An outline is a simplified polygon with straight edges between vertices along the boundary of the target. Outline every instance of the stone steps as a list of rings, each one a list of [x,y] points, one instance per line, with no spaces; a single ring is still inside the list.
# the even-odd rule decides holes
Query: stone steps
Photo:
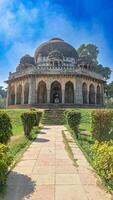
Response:
[[[64,123],[64,109],[48,109],[44,111],[44,115],[42,119],[42,123],[45,125],[63,125]]]

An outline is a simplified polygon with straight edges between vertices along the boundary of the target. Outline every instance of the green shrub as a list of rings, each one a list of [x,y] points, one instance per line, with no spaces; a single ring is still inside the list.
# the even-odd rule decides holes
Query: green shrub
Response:
[[[7,180],[8,168],[10,165],[12,161],[12,158],[8,152],[8,148],[3,144],[0,144],[0,194],[2,192],[3,188],[5,185]]]
[[[81,118],[81,113],[73,110],[72,111],[68,111],[66,115],[67,121],[67,122],[69,126],[74,132],[77,138],[78,138],[79,126]]]
[[[33,127],[36,123],[37,113],[35,112],[26,112],[22,114],[21,117],[24,129],[24,132],[27,137],[29,137],[30,134]]]
[[[99,143],[97,140],[93,146],[92,145],[93,159],[93,163],[95,168],[97,172],[106,182],[107,183],[113,187],[113,141],[111,142],[103,142]]]
[[[113,138],[113,112],[106,110],[97,110],[93,112],[92,113],[92,134],[95,139],[101,141],[109,140]]]
[[[42,116],[42,112],[41,111],[37,111],[39,112],[36,112],[36,121],[35,126],[39,126],[39,124],[41,120]]]
[[[10,139],[10,138],[12,135],[12,127],[10,118],[7,113],[3,112],[0,111],[0,143],[2,143],[7,144],[7,143]]]

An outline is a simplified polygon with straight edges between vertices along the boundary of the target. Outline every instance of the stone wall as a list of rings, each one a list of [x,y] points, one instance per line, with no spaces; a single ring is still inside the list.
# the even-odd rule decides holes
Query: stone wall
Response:
[[[9,82],[7,94],[7,106],[13,104],[13,105],[20,104],[24,105],[25,104],[24,100],[25,90],[25,86],[27,82],[29,85],[29,86],[28,105],[34,105],[38,104],[37,98],[38,90],[39,83],[42,82],[46,84],[47,96],[47,102],[41,102],[44,103],[48,103],[46,104],[53,103],[50,101],[51,91],[51,84],[55,82],[60,84],[61,86],[61,103],[64,104],[65,104],[65,90],[66,83],[71,82],[73,87],[74,96],[73,100],[73,104],[83,104],[83,88],[82,90],[83,83],[86,83],[87,87],[87,104],[89,104],[89,91],[91,83],[94,86],[95,104],[98,102],[96,102],[97,90],[97,85],[100,89],[100,94],[102,99],[103,99],[103,85],[100,81],[92,79],[87,77],[87,78],[82,76],[80,77],[74,76],[52,75],[46,76],[48,75],[42,75],[38,76],[29,76],[26,78],[21,78],[16,80],[16,79]],[[18,95],[20,99],[20,101],[18,101],[18,100]],[[43,90],[41,94],[43,95],[44,91]],[[102,104],[103,100],[99,103]]]

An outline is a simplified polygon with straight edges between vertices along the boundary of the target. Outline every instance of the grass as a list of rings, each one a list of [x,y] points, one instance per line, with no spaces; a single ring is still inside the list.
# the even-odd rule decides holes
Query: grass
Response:
[[[14,137],[16,135],[24,134],[23,133],[23,128],[21,120],[21,115],[23,112],[27,112],[29,110],[27,109],[7,109],[5,110],[4,110],[9,116],[11,118],[13,129],[12,129]]]
[[[13,136],[12,135],[11,139],[8,144],[9,150],[9,151],[13,157],[15,161],[17,156],[18,158],[18,154],[22,154],[23,150],[24,152],[25,150],[37,136],[38,133],[40,129],[36,127],[34,128],[33,129],[31,135],[29,139],[24,136],[24,132],[22,123],[21,118],[21,114],[24,112],[26,112],[30,110],[31,109],[0,109],[0,111],[2,111],[6,112],[9,116],[11,120],[12,124],[12,128]]]
[[[65,148],[68,154],[70,159],[73,161],[75,166],[77,166],[77,161],[74,157],[74,155],[71,148],[69,144],[69,142],[64,132],[65,131],[62,131],[63,141],[65,145]]]
[[[68,127],[70,126],[66,125],[67,128],[72,135],[76,143],[83,153],[86,158],[90,164],[95,170],[97,173],[97,169],[95,169],[94,164],[94,162],[91,148],[92,146],[95,142],[96,141],[92,138],[92,134],[91,131],[92,133],[91,122],[91,115],[92,111],[96,110],[94,109],[76,109],[80,111],[78,112],[81,112],[82,117],[81,121],[80,126],[79,138],[77,139],[70,128]],[[112,193],[113,192],[113,188],[109,185],[109,183],[104,180],[103,179],[99,174],[98,174],[100,176],[101,180],[103,186],[106,186],[107,190]]]

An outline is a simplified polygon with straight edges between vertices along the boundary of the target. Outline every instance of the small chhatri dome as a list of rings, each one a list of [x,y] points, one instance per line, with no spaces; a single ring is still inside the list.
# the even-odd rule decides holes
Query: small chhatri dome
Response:
[[[35,62],[34,61],[34,57],[31,57],[31,56],[27,54],[20,59],[20,64],[33,64],[33,66]]]
[[[49,40],[50,41],[45,42],[42,44],[36,49],[34,57],[37,62],[37,59],[40,57],[48,57],[50,53],[51,52],[56,51],[60,52],[63,57],[66,58],[74,58],[75,60],[75,62],[78,58],[78,54],[74,47],[69,44],[63,40],[59,38],[53,38]]]

